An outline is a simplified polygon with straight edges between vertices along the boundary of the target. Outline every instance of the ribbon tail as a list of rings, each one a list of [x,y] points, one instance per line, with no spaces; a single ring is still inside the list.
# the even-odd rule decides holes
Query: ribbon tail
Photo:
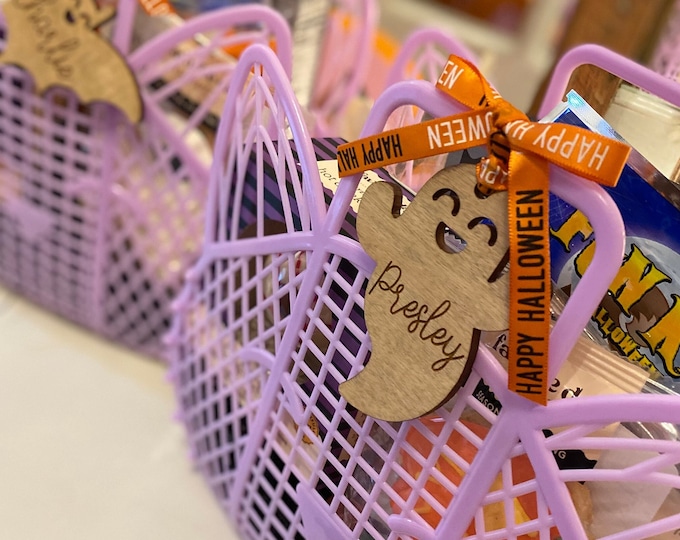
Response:
[[[509,355],[508,373],[510,390],[536,403],[543,405],[547,404],[549,335],[550,331],[550,301],[551,293],[549,239],[549,166],[544,160],[517,152],[511,152],[509,164],[509,175],[512,180],[508,183],[509,197],[510,272]]]

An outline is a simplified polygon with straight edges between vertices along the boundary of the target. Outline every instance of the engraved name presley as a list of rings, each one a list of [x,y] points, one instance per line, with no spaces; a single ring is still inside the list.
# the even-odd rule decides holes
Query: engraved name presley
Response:
[[[380,290],[393,295],[393,300],[388,312],[394,316],[401,316],[410,321],[406,327],[407,331],[424,342],[428,342],[438,348],[442,357],[434,361],[431,365],[431,370],[438,371],[444,369],[450,361],[465,360],[465,353],[461,350],[462,344],[456,341],[446,328],[439,325],[437,320],[446,314],[452,307],[451,301],[443,300],[434,310],[426,303],[422,303],[417,300],[404,301],[402,297],[405,293],[405,285],[401,282],[402,271],[399,266],[390,261],[385,267],[368,292],[367,296],[373,294],[376,288]]]

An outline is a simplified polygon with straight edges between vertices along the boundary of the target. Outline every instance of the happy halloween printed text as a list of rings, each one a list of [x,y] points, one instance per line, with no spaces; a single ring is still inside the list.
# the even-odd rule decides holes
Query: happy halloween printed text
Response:
[[[400,135],[395,133],[380,137],[375,141],[370,141],[366,143],[360,143],[361,154],[357,155],[357,149],[351,146],[344,150],[338,152],[339,171],[343,171],[360,167],[358,158],[361,157],[361,169],[365,170],[373,168],[377,164],[385,160],[395,159],[403,157],[402,145]]]
[[[549,289],[546,285],[545,265],[546,261],[546,246],[540,233],[546,225],[545,193],[541,190],[519,191],[515,207],[518,253],[516,268],[512,269],[516,274],[518,286],[514,292],[517,306],[516,320],[523,324],[522,331],[518,332],[516,341],[511,344],[514,349],[514,372],[517,378],[515,391],[521,394],[540,394],[545,384],[547,357],[547,341],[540,331],[545,318],[546,308],[549,302]]]

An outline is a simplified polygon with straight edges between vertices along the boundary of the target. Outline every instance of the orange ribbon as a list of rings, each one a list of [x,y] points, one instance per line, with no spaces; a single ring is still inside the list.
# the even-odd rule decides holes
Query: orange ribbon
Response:
[[[392,130],[338,147],[338,164],[341,177],[399,162],[432,156],[486,144],[489,155],[476,166],[479,186],[488,190],[508,190],[510,287],[509,335],[509,389],[533,401],[545,405],[547,401],[551,287],[549,245],[549,163],[553,163],[584,178],[609,186],[615,186],[631,151],[627,145],[582,128],[561,124],[531,122],[526,115],[504,100],[472,64],[452,54],[436,84],[437,88],[473,110],[467,112]]]

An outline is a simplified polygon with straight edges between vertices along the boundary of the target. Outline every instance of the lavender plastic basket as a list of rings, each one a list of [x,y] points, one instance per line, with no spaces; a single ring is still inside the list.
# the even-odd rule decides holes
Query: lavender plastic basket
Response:
[[[637,507],[621,501],[626,485],[641,508],[650,489],[680,490],[680,443],[677,439],[623,438],[599,434],[602,426],[641,422],[660,426],[680,423],[680,403],[675,397],[642,395],[599,396],[553,401],[543,408],[507,391],[507,374],[487,348],[481,346],[471,376],[453,400],[429,418],[391,424],[360,415],[339,396],[337,385],[358,371],[369,358],[371,346],[363,318],[363,290],[374,264],[352,237],[353,202],[360,178],[343,179],[332,198],[321,180],[315,154],[329,143],[311,140],[283,70],[270,50],[257,46],[247,49],[234,73],[219,132],[209,194],[205,245],[198,263],[192,267],[177,303],[168,343],[172,353],[170,375],[176,390],[180,417],[186,427],[195,463],[243,537],[253,539],[459,539],[648,538],[680,527],[680,507],[672,507],[667,516],[629,523]],[[588,215],[598,240],[594,258],[553,328],[550,351],[550,374],[555,376],[618,269],[624,246],[623,224],[614,204],[601,188],[552,167],[551,190]],[[363,134],[379,132],[394,108],[412,103],[436,117],[463,110],[427,83],[415,81],[395,84],[377,101]],[[587,519],[570,490],[585,481],[590,487],[605,486],[617,529],[586,534]],[[558,457],[585,450],[624,456],[627,464],[601,459],[597,466],[558,467]],[[482,379],[503,406],[498,416],[474,396]]]
[[[386,88],[402,81],[415,80],[422,80],[435,83],[450,54],[456,54],[476,64],[476,55],[456,38],[447,32],[434,28],[424,28],[415,31],[405,39],[387,75]],[[471,150],[458,152],[455,158],[444,154],[423,160],[401,162],[388,167],[389,172],[398,178],[408,186],[416,190],[447,163],[452,164],[459,163],[465,153],[478,160],[485,153],[487,149],[473,149]],[[385,130],[401,126],[416,124],[421,120],[426,111],[410,103],[395,109],[385,123]]]
[[[314,134],[321,136],[337,136],[342,121],[342,117],[347,111],[350,102],[360,94],[369,75],[370,59],[373,50],[375,33],[378,25],[378,6],[376,0],[335,0],[332,5],[325,31],[326,35],[319,54],[319,63],[309,108],[313,114],[315,125],[310,127]]]
[[[120,112],[102,103],[82,106],[71,92],[57,87],[37,96],[30,75],[10,65],[0,66],[0,282],[60,315],[116,341],[156,357],[162,353],[161,337],[169,327],[171,301],[180,290],[183,274],[200,252],[209,169],[212,161],[211,131],[215,129],[235,61],[224,52],[252,43],[276,43],[278,53],[287,74],[291,68],[291,39],[286,22],[274,11],[257,5],[229,8],[198,17],[151,40],[132,53],[128,53],[137,1],[121,0],[112,41],[122,51],[139,82],[143,94],[144,118],[139,126],[130,125]],[[183,117],[171,106],[192,84],[209,88],[202,102],[192,102]],[[3,29],[3,41],[10,29]]]

